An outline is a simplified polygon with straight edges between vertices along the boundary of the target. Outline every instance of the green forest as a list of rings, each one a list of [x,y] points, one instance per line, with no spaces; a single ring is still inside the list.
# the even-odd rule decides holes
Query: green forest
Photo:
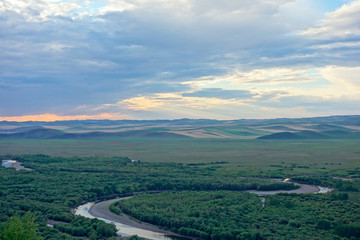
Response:
[[[130,195],[134,192],[153,190],[164,190],[181,191],[185,190],[200,191],[206,191],[229,190],[227,191],[293,189],[298,187],[290,183],[275,182],[268,179],[246,178],[234,171],[220,171],[223,167],[220,162],[205,165],[173,163],[159,163],[133,162],[127,157],[78,157],[68,158],[54,157],[38,154],[39,155],[4,156],[0,159],[11,159],[19,161],[27,168],[33,171],[17,171],[12,168],[0,167],[0,221],[4,229],[14,216],[22,218],[29,212],[34,219],[37,235],[44,239],[71,239],[81,237],[87,237],[93,239],[101,239],[115,235],[116,230],[113,225],[104,223],[98,220],[91,220],[81,217],[74,217],[70,210],[83,202],[116,197],[114,196]],[[57,221],[53,229],[46,225],[48,219]]]
[[[168,228],[181,234],[195,236],[201,239],[303,239],[359,239],[360,223],[360,202],[357,194],[340,192],[335,192],[328,194],[280,194],[261,197],[254,194],[228,191],[205,192],[201,191],[184,191],[182,192],[170,192],[155,194],[144,194],[135,196],[128,200],[119,201],[116,205],[124,212],[138,219]],[[261,200],[265,201],[263,206]]]
[[[286,190],[298,188],[295,184],[275,181],[266,177],[266,173],[254,172],[245,176],[239,169],[227,167],[226,162],[212,162],[205,164],[161,163],[151,163],[135,161],[125,157],[75,157],[69,158],[55,157],[40,154],[36,155],[4,156],[0,159],[12,159],[20,162],[31,171],[0,167],[0,214],[1,232],[0,239],[20,239],[8,237],[17,229],[29,235],[24,239],[105,239],[117,236],[115,226],[96,219],[89,219],[73,215],[71,209],[84,202],[137,194],[129,200],[119,202],[117,206],[124,212],[140,220],[158,225],[180,234],[204,239],[360,239],[360,208],[359,181],[343,181],[324,174],[320,176],[290,176],[280,172],[276,175],[283,178],[290,177],[297,182],[332,187],[336,190],[326,194],[280,194],[263,197],[240,191],[249,190]],[[154,194],[138,194],[149,190],[166,192]],[[46,225],[49,220],[54,222],[53,228]],[[119,213],[119,209],[113,205],[112,210]],[[359,174],[355,168],[351,174]]]

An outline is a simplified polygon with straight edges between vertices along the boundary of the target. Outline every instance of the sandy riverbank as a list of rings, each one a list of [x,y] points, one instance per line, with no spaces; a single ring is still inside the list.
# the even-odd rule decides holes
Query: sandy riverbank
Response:
[[[89,212],[91,215],[97,218],[103,218],[111,221],[116,222],[127,225],[132,227],[141,229],[154,232],[161,233],[165,235],[180,237],[184,237],[180,235],[163,229],[162,229],[157,226],[139,221],[139,220],[134,219],[129,216],[125,214],[119,215],[113,213],[109,210],[109,206],[113,203],[120,200],[124,200],[132,197],[127,197],[125,198],[119,198],[100,202],[90,207]]]
[[[316,193],[320,192],[320,188],[319,187],[305,184],[301,184],[295,183],[293,184],[301,187],[300,188],[292,190],[280,190],[270,191],[266,191],[250,190],[245,192],[254,193],[262,196],[265,195],[273,195],[279,193],[292,193],[303,194],[312,193]]]

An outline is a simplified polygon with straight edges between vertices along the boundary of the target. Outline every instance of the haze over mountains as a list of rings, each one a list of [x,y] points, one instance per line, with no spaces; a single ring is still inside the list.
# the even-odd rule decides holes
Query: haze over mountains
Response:
[[[6,121],[0,122],[0,139],[71,139],[104,138],[108,137],[125,138],[137,138],[141,137],[152,138],[223,138],[250,139],[265,139],[269,140],[284,139],[322,139],[345,138],[360,138],[360,115],[352,115],[350,116],[338,116],[288,119],[284,118],[280,119],[251,119],[229,120],[225,121],[208,119],[187,119],[165,120],[94,120],[72,121],[38,122],[10,122]]]

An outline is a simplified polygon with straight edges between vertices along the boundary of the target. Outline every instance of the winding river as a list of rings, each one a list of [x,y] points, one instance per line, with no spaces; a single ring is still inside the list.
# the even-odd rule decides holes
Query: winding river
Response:
[[[172,232],[168,231],[162,229],[157,226],[136,220],[125,214],[119,215],[113,213],[109,210],[109,206],[116,201],[123,200],[131,198],[132,197],[121,197],[123,198],[118,198],[100,202],[89,202],[79,206],[75,210],[75,215],[83,216],[89,218],[97,218],[104,221],[108,223],[114,223],[118,231],[117,233],[119,236],[128,237],[133,235],[137,235],[140,237],[152,240],[161,240],[184,239],[190,239]],[[271,195],[279,193],[295,193],[299,194],[312,193],[326,193],[332,191],[332,189],[325,187],[294,183],[300,187],[294,190],[265,191],[250,190],[246,192],[254,193],[260,196]],[[264,198],[263,202],[263,204],[266,202]]]
[[[125,214],[119,215],[112,213],[109,209],[110,205],[115,202],[121,200],[128,199],[132,197],[122,197],[118,198],[109,200],[96,203],[94,202],[89,202],[79,206],[75,210],[75,215],[83,216],[89,218],[97,218],[104,221],[108,223],[114,223],[118,231],[117,233],[119,236],[126,237],[136,235],[143,238],[154,240],[161,240],[184,239],[190,239],[169,231],[163,230],[157,226],[136,220]]]

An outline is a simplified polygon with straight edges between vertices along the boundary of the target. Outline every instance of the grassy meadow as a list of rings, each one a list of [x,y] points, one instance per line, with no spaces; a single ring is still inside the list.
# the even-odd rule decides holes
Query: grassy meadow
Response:
[[[24,139],[0,140],[0,155],[13,154],[35,154],[40,153],[52,156],[61,156],[65,157],[80,156],[122,156],[147,162],[174,162],[188,164],[198,164],[219,163],[224,171],[228,169],[240,171],[247,175],[262,173],[271,174],[286,174],[293,175],[304,174],[352,176],[351,171],[360,167],[360,140],[349,139],[331,140],[264,140],[252,139],[248,140],[230,139],[160,138],[101,138],[98,139]]]

